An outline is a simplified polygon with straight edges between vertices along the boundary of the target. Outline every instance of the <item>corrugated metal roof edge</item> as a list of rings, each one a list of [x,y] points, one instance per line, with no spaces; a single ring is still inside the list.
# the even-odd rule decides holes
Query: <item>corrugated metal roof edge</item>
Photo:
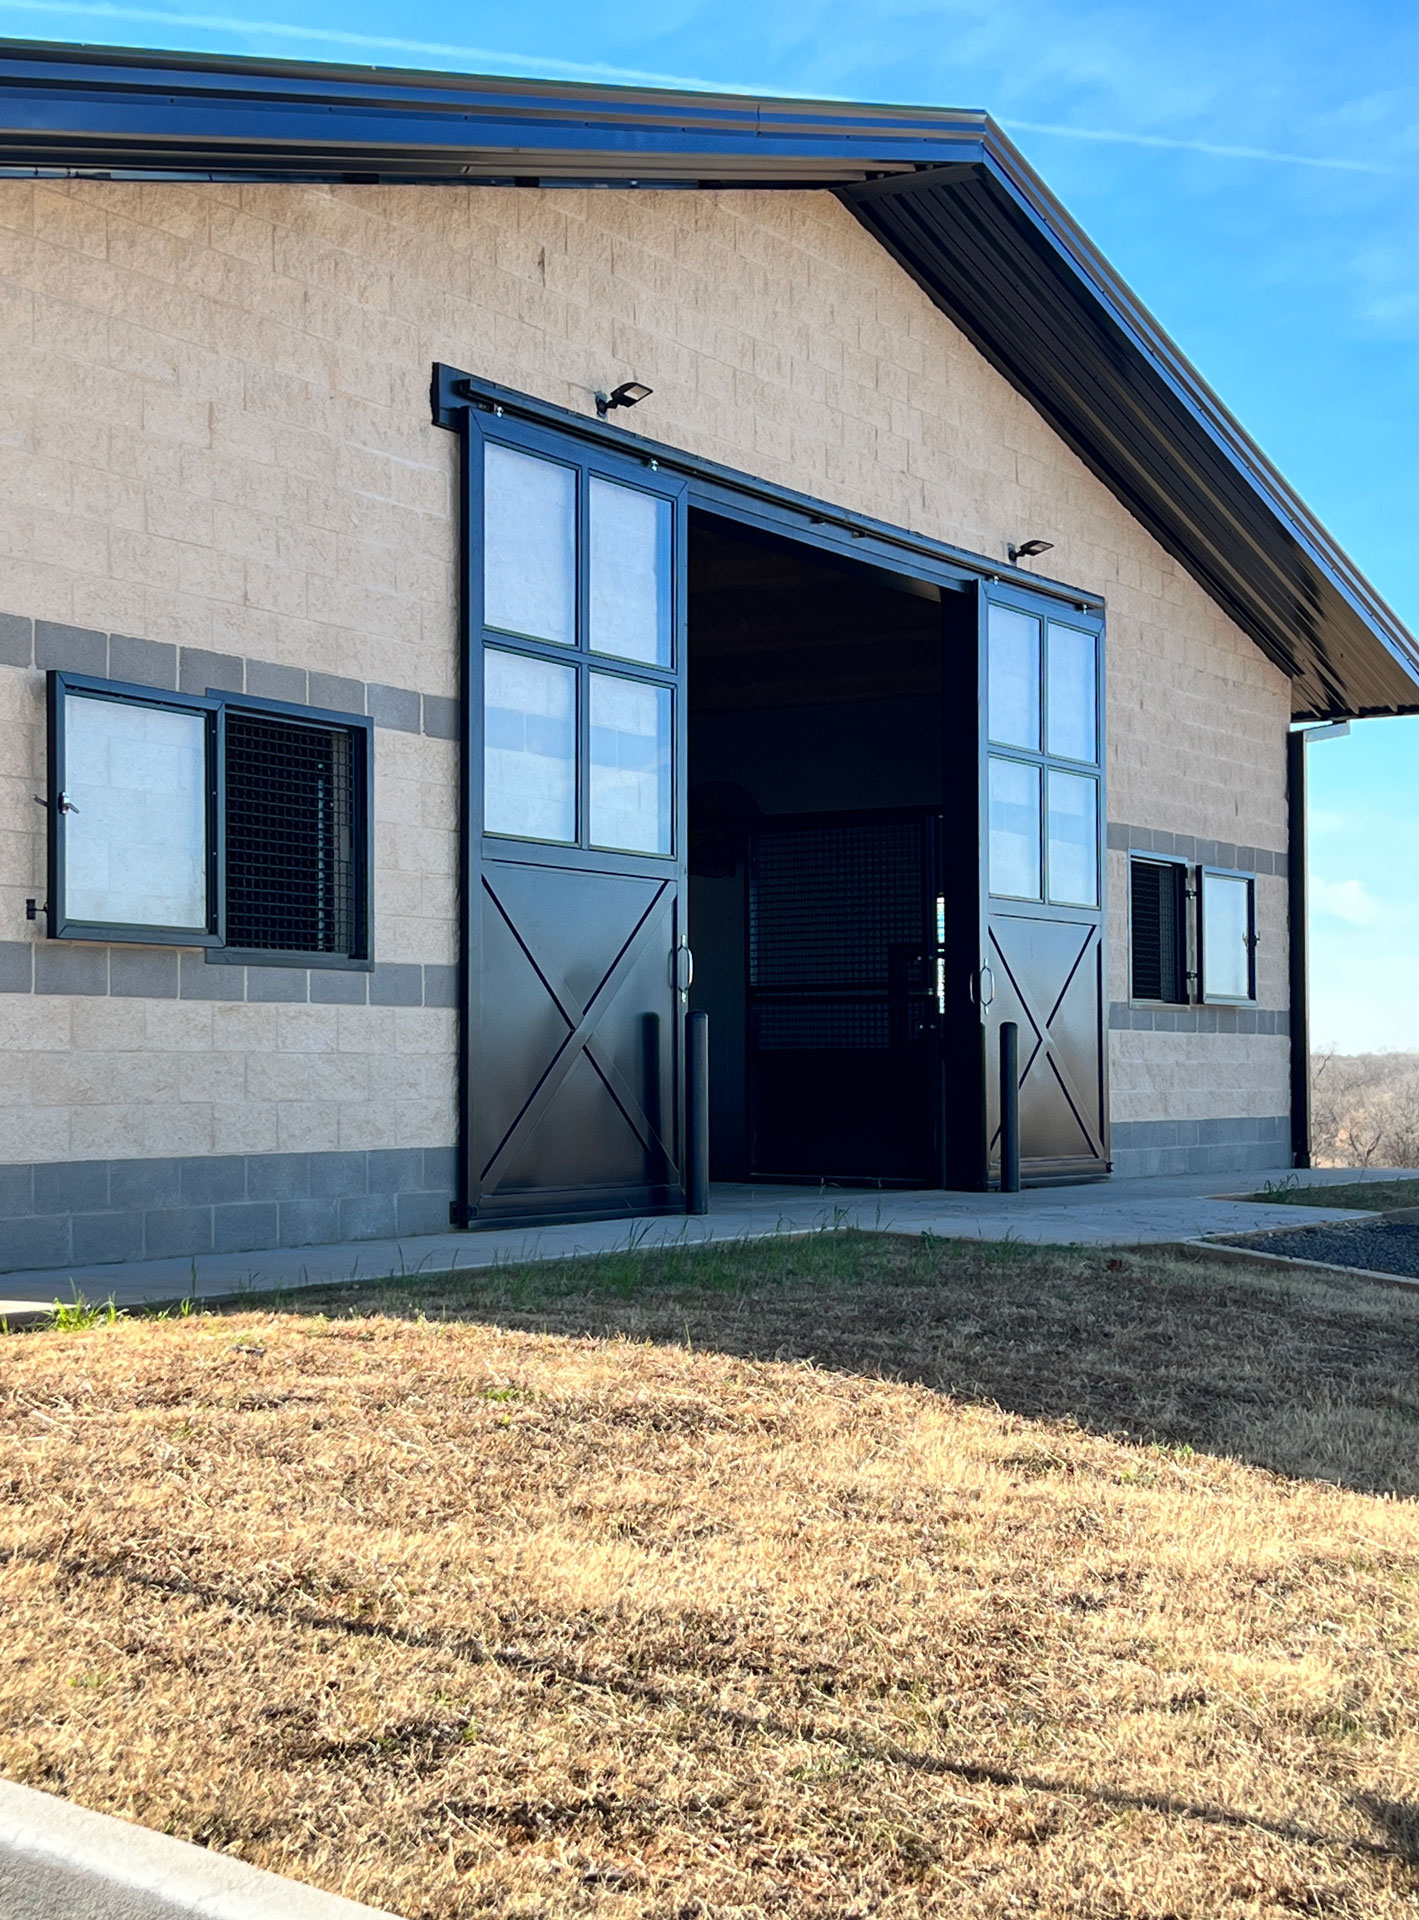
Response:
[[[377,172],[378,157],[477,155],[456,177],[472,181],[532,150],[522,143],[535,130],[538,156],[566,152],[604,177],[644,180],[660,162],[701,160],[710,181],[717,161],[764,157],[767,184],[835,186],[854,195],[950,189],[921,175],[939,169],[983,166],[1176,402],[1183,406],[1267,509],[1283,538],[1294,539],[1357,618],[1405,685],[1419,691],[1419,644],[989,116],[979,111],[903,107],[571,81],[472,76],[223,56],[0,40],[0,160],[8,171],[102,172],[105,149],[139,177],[174,174],[174,159],[259,153],[262,178],[311,177],[312,154]],[[346,146],[360,120],[386,135]],[[66,168],[53,157],[67,148],[83,157]],[[294,119],[273,128],[272,111],[283,108]],[[216,127],[218,98],[226,100],[225,126]],[[448,178],[448,160],[441,160],[432,178]]]

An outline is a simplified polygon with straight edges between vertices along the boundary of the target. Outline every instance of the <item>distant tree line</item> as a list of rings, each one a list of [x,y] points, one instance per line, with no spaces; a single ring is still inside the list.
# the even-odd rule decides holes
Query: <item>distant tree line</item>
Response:
[[[1419,1055],[1394,1052],[1343,1055],[1332,1049],[1312,1055],[1312,1125],[1313,1157],[1317,1165],[1419,1168]]]

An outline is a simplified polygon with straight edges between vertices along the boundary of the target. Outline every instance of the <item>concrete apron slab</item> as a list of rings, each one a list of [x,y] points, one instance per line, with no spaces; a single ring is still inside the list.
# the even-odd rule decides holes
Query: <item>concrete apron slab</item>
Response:
[[[122,1309],[184,1300],[209,1301],[310,1287],[381,1281],[642,1248],[808,1234],[841,1228],[1052,1245],[1131,1246],[1178,1244],[1202,1237],[1357,1217],[1343,1210],[1260,1204],[1216,1193],[1219,1176],[1194,1174],[1117,1180],[1082,1186],[1029,1189],[1017,1195],[938,1192],[874,1192],[786,1187],[716,1186],[709,1215],[441,1234],[403,1239],[18,1272],[0,1277],[0,1316],[14,1326],[42,1317],[56,1300],[114,1301]],[[1267,1178],[1284,1178],[1286,1169],[1249,1176],[1258,1190]]]
[[[239,1860],[76,1805],[17,1783],[0,1780],[0,1913],[8,1920],[396,1920],[395,1916],[257,1868]]]

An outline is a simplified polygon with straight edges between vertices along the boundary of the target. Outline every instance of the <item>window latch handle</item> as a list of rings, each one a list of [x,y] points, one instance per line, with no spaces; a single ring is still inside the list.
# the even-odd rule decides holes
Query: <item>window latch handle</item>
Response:
[[[57,796],[56,809],[60,814],[81,812],[79,807],[69,799],[66,793],[62,792]],[[50,802],[42,796],[32,795],[33,801],[43,807],[48,808]]]

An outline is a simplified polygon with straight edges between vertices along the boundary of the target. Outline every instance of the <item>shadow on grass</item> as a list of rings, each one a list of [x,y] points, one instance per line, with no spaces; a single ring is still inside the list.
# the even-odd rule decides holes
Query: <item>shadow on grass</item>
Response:
[[[852,1762],[1055,1798],[1160,1814],[1194,1823],[1263,1833],[1325,1851],[1419,1863],[1419,1806],[1358,1794],[1352,1803],[1372,1821],[1381,1838],[1326,1833],[1306,1824],[1188,1797],[1060,1777],[927,1750],[875,1735],[870,1727],[838,1716],[820,1721],[800,1710],[790,1719],[737,1708],[719,1696],[717,1675],[687,1676],[683,1688],[608,1665],[487,1643],[478,1637],[347,1616],[304,1604],[257,1598],[248,1588],[229,1588],[188,1577],[143,1572],[122,1553],[85,1555],[62,1562],[66,1574],[83,1579],[117,1578],[128,1585],[225,1613],[259,1614],[301,1631],[379,1640],[477,1665],[489,1664],[557,1686],[604,1693],[635,1705],[678,1712],[686,1726],[707,1722],[739,1739],[818,1744]],[[355,1740],[314,1739],[308,1724],[294,1726],[289,1735],[303,1761],[344,1767],[356,1759],[394,1769],[428,1769],[463,1744],[466,1723],[443,1718],[421,1717]],[[632,1827],[653,1832],[658,1810],[652,1801],[617,1803]],[[566,1804],[566,1825],[609,1810],[583,1797]],[[507,1819],[511,1809],[492,1803],[462,1806],[464,1816]],[[539,1804],[535,1833],[545,1831],[549,1809]]]
[[[1035,1419],[1071,1422],[1088,1431],[1227,1456],[1291,1477],[1323,1480],[1362,1492],[1419,1496],[1419,1295],[1359,1282],[1345,1284],[1210,1265],[1170,1255],[963,1241],[834,1230],[804,1236],[650,1249],[349,1287],[239,1297],[226,1310],[266,1309],[337,1316],[385,1315],[496,1324],[557,1335],[627,1337],[912,1382]]]

